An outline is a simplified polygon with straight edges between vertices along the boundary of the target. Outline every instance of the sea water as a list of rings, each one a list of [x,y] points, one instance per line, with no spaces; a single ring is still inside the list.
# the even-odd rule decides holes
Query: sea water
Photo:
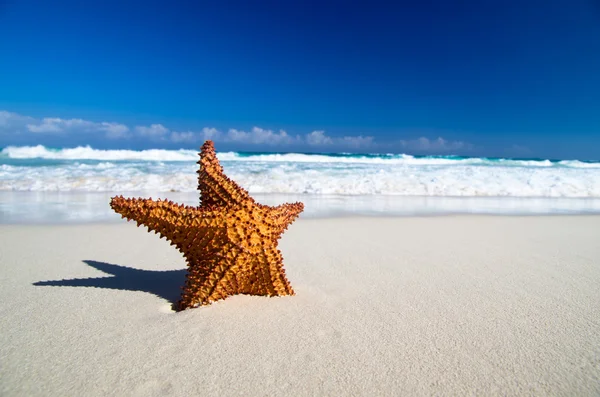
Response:
[[[303,216],[374,215],[419,215],[461,213],[518,214],[600,213],[600,161],[521,159],[445,156],[413,156],[405,154],[363,154],[331,153],[327,154],[218,152],[218,157],[227,175],[251,193],[261,203],[276,204],[286,201],[303,201],[307,205]],[[100,150],[89,147],[51,149],[43,146],[4,147],[0,153],[0,223],[22,222],[103,221],[120,219],[108,206],[109,197],[118,194],[167,198],[192,205],[199,203],[197,188],[198,151],[194,150]]]

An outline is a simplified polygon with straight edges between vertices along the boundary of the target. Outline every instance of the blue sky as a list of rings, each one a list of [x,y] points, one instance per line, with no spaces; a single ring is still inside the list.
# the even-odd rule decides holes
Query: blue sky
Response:
[[[42,144],[53,146],[91,145],[100,148],[197,147],[204,138],[213,138],[222,150],[293,151],[363,151],[600,159],[600,5],[593,0],[470,1],[366,2],[328,1],[103,1],[99,2],[0,0],[0,146]]]

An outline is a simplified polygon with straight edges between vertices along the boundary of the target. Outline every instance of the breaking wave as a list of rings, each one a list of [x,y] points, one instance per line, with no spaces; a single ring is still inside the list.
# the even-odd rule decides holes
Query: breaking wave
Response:
[[[600,198],[600,162],[571,160],[480,158],[453,156],[414,156],[403,154],[350,154],[254,153],[220,152],[218,156],[227,174],[252,193],[279,194],[420,196],[503,197],[565,197]],[[162,192],[173,191],[188,192],[195,191],[197,186],[196,176],[198,152],[194,150],[99,150],[88,146],[72,148],[53,149],[39,146],[4,147],[0,153],[0,191],[85,191],[94,192],[151,191]]]

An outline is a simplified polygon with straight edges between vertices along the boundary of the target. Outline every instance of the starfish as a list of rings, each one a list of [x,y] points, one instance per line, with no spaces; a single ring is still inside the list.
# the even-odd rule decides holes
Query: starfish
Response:
[[[235,294],[277,296],[294,295],[294,291],[286,277],[281,252],[277,248],[278,240],[287,228],[303,211],[304,205],[300,202],[273,207],[257,203],[246,191],[225,175],[215,153],[213,142],[207,140],[201,148],[198,173],[199,177],[200,205],[196,207],[177,204],[167,200],[157,200],[116,196],[111,199],[110,207],[129,221],[134,219],[138,227],[142,225],[164,237],[181,252],[187,261],[188,271],[181,298],[176,306],[177,310],[206,305]]]

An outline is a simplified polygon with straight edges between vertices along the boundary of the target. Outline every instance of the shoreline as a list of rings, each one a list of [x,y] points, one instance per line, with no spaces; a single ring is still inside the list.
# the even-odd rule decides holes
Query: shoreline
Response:
[[[286,202],[302,201],[306,206],[300,217],[304,219],[328,219],[350,217],[405,217],[463,215],[537,216],[542,215],[589,215],[600,214],[600,199],[582,198],[522,198],[500,197],[449,197],[427,196],[328,196],[310,195],[258,194],[253,196],[260,204],[277,205]],[[120,217],[109,208],[110,197],[118,194],[109,192],[0,192],[0,224],[59,224],[112,223],[120,221]],[[149,197],[167,199],[188,205],[197,205],[199,198],[198,192],[182,193],[164,193],[137,192],[122,194],[127,197]]]
[[[600,216],[526,216],[455,215],[427,217],[353,217],[326,219],[298,219],[280,240],[286,273],[297,295],[273,298],[238,295],[209,306],[175,313],[170,306],[177,299],[186,267],[181,255],[163,239],[132,223],[41,225],[0,225],[0,313],[0,356],[4,357],[0,378],[0,394],[10,396],[75,395],[275,395],[391,395],[474,394],[597,395],[600,391],[600,248],[597,244]]]
[[[297,221],[308,222],[346,220],[366,220],[364,221],[385,219],[388,220],[451,218],[517,218],[571,218],[600,217],[600,213],[592,212],[594,213],[543,213],[519,214],[471,213],[440,213],[418,214],[374,214],[370,215],[360,214],[346,214],[312,217],[300,216]],[[0,228],[5,227],[28,227],[32,228],[41,227],[81,227],[94,226],[98,227],[109,226],[115,226],[121,224],[135,224],[135,221],[128,221],[119,217],[118,219],[95,221],[66,221],[44,222],[0,222]],[[142,225],[139,229],[143,229]]]

